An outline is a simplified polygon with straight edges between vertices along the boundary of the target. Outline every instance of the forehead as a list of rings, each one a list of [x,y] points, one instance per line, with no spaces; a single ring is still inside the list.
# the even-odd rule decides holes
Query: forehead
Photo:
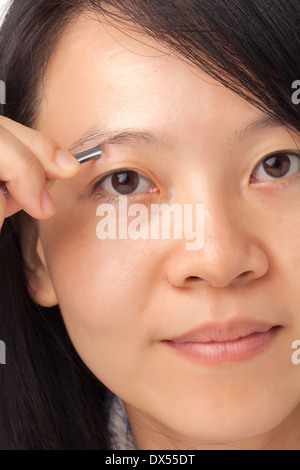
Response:
[[[175,139],[178,134],[184,132],[199,132],[213,121],[216,129],[225,118],[229,127],[228,110],[233,120],[237,121],[241,112],[249,113],[249,105],[196,67],[178,56],[167,47],[131,28],[117,27],[107,20],[96,18],[90,14],[81,16],[65,31],[47,67],[44,84],[44,95],[39,118],[36,127],[55,137],[58,142],[67,147],[88,129],[98,125],[136,127],[160,127],[163,121]]]

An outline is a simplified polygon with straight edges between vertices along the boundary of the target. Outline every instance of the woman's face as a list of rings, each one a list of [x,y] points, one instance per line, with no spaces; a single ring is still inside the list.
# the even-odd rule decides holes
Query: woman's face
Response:
[[[237,443],[250,446],[264,445],[275,436],[288,429],[291,437],[294,422],[299,418],[300,369],[292,363],[292,343],[300,338],[300,177],[295,136],[277,125],[248,103],[153,40],[125,28],[121,31],[90,16],[79,18],[64,35],[49,64],[45,78],[45,92],[36,128],[75,153],[89,149],[115,134],[124,133],[114,142],[104,144],[104,157],[83,165],[78,175],[69,181],[57,181],[51,191],[57,207],[57,214],[49,220],[40,222],[40,254],[46,266],[72,342],[85,363],[100,380],[124,401],[139,448],[185,448],[211,444]],[[128,208],[137,203],[150,210],[152,204],[204,205],[203,245],[188,251],[186,238],[136,239],[131,236],[100,239],[96,230],[102,218],[96,208],[105,202],[119,215],[118,196],[127,198]],[[267,156],[281,150],[290,152],[279,155],[277,160]],[[142,132],[152,133],[157,140],[138,136]],[[100,182],[101,177],[112,171],[117,173]],[[128,224],[137,218],[130,215]]]

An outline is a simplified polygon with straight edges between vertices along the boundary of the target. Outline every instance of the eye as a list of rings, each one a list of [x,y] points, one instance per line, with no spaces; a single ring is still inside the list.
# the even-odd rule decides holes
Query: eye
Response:
[[[280,151],[270,155],[263,160],[256,168],[253,174],[257,180],[271,180],[282,179],[290,177],[296,175],[300,170],[300,154],[295,153],[290,151]]]
[[[111,195],[112,194],[119,196],[123,195],[127,196],[139,193],[143,193],[148,192],[155,187],[154,183],[134,170],[123,169],[116,171],[112,171],[101,178],[93,187],[92,192],[98,192],[98,194],[100,190]]]

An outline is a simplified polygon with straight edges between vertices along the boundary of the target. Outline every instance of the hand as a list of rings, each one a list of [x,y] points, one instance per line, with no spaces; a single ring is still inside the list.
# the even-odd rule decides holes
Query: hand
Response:
[[[31,129],[3,116],[0,116],[0,181],[5,182],[10,195],[4,196],[4,186],[0,191],[0,229],[5,218],[23,210],[36,219],[44,220],[55,214],[56,210],[54,202],[48,190],[54,183],[54,179],[65,179],[73,177],[79,170],[80,164],[67,150],[63,149],[51,138],[35,130]]]

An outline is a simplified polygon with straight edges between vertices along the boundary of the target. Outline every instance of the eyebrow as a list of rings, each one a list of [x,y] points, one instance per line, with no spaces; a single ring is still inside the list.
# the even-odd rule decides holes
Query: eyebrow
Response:
[[[133,128],[118,128],[114,127],[105,129],[95,127],[88,131],[72,144],[69,151],[72,153],[83,147],[93,146],[93,144],[102,145],[108,144],[123,145],[127,145],[133,148],[145,147],[148,148],[156,148],[156,150],[170,150],[175,149],[176,144],[167,138],[164,133],[155,133],[150,130]],[[234,131],[232,136],[234,142],[242,141],[261,133],[281,127],[285,125],[274,117],[265,115],[254,121],[249,122],[242,129]]]
[[[157,150],[170,150],[175,148],[175,143],[173,143],[166,137],[164,133],[154,133],[151,131],[146,129],[120,128],[113,127],[108,129],[94,128],[86,132],[82,137],[72,144],[70,150],[72,153],[76,150],[82,147],[87,147],[96,143],[100,145],[110,144],[121,145],[127,145],[134,148],[143,147],[156,147]]]
[[[278,119],[274,116],[268,115],[264,115],[258,119],[250,122],[241,129],[237,130],[233,133],[233,140],[236,142],[240,142],[245,140],[256,135],[264,133],[275,129],[279,127],[284,127],[284,124]]]

